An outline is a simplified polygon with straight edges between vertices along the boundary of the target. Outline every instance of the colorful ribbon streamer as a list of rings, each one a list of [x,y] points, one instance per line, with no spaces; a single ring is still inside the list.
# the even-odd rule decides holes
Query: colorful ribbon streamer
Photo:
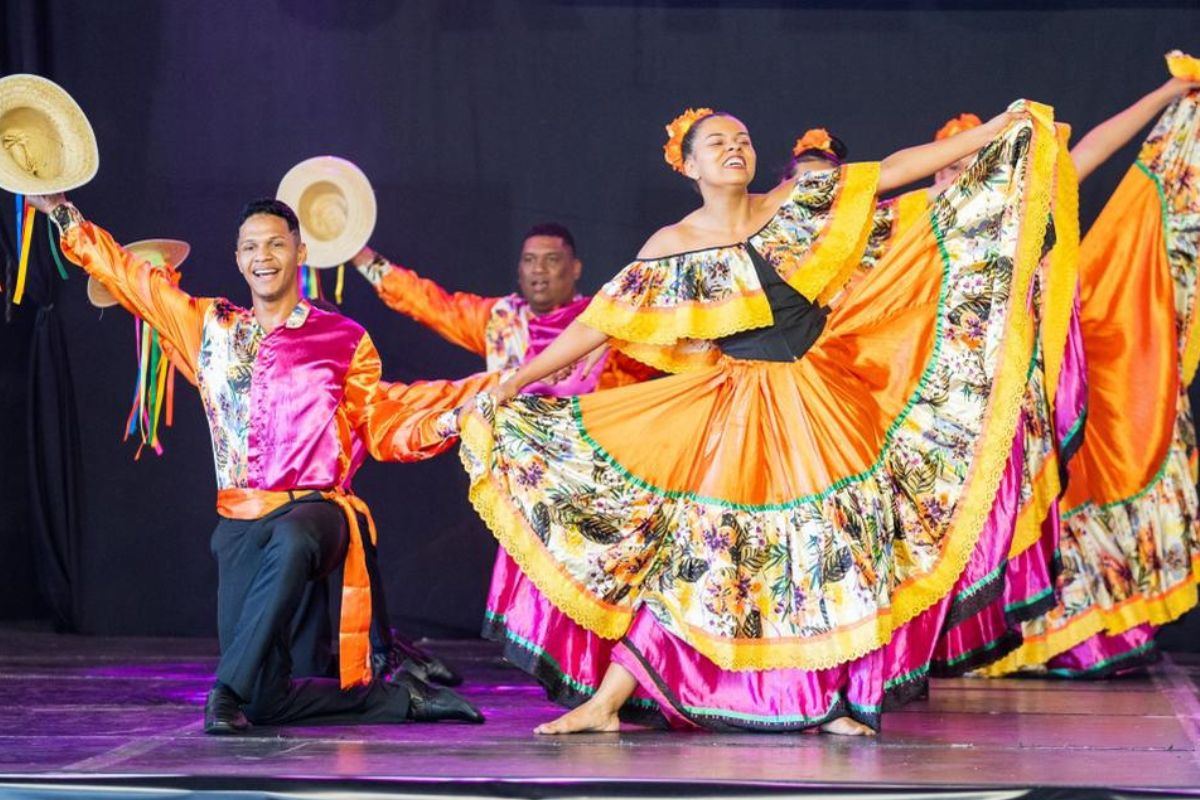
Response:
[[[136,434],[141,441],[134,457],[138,461],[144,447],[149,446],[158,455],[162,455],[163,449],[158,430],[165,414],[165,425],[170,428],[173,424],[173,418],[175,367],[167,356],[157,331],[143,322],[141,318],[135,317],[135,337],[138,372],[133,401],[125,426],[124,442]]]
[[[12,300],[13,305],[20,305],[22,301],[26,283],[28,268],[28,263],[31,251],[32,233],[35,212],[33,207],[27,204],[23,195],[16,195],[17,239],[16,239],[18,267],[15,287]]]
[[[63,281],[68,280],[68,273],[63,263],[60,253],[61,248],[58,240],[55,234],[54,226],[48,222],[46,226],[49,244],[49,249],[60,277]]]
[[[315,268],[306,265],[301,267],[298,275],[299,287],[301,296],[310,300],[324,298],[320,277],[320,271]]]

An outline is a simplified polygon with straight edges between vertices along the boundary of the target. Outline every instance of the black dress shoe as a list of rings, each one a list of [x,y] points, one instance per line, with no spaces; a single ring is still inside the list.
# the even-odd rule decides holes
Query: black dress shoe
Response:
[[[372,666],[375,677],[390,680],[395,671],[402,670],[415,676],[420,680],[450,686],[460,685],[463,680],[459,674],[440,659],[407,640],[394,629],[391,630],[391,644],[386,652],[376,652],[372,654]]]
[[[408,719],[418,722],[430,722],[454,720],[480,724],[485,721],[484,716],[471,704],[452,690],[433,686],[408,673],[400,672],[393,675],[391,683],[405,688],[409,695]]]
[[[401,664],[401,668],[411,672],[423,680],[440,684],[446,686],[459,686],[463,681],[462,677],[447,664],[435,656],[410,643],[411,647],[415,652]]]
[[[204,733],[212,735],[227,735],[244,733],[251,725],[242,711],[240,701],[232,691],[223,686],[215,686],[209,692],[206,699],[204,714]]]

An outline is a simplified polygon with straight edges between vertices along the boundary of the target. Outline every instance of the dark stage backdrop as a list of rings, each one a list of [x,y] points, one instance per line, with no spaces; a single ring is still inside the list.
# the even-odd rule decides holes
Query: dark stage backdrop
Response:
[[[1030,4],[856,3],[797,8],[786,3],[722,4],[563,2],[528,3],[275,0],[236,2],[9,2],[3,43],[10,70],[42,57],[40,69],[66,87],[88,112],[99,141],[102,168],[94,182],[71,196],[86,214],[126,241],[150,237],[182,237],[194,246],[183,279],[191,292],[247,299],[232,256],[238,210],[251,197],[270,195],[289,166],[314,154],[335,154],[352,159],[371,177],[379,202],[375,248],[449,287],[496,295],[512,291],[520,231],[541,220],[560,220],[574,230],[585,265],[584,290],[593,290],[632,256],[651,231],[691,210],[695,195],[662,161],[663,125],[686,105],[728,108],[750,124],[760,155],[759,189],[774,181],[794,138],[809,126],[826,126],[848,141],[853,159],[878,159],[899,147],[927,140],[946,118],[969,109],[987,118],[1019,96],[1049,102],[1081,133],[1165,80],[1164,51],[1200,42],[1200,17],[1193,3]],[[119,438],[134,380],[132,321],[120,310],[100,313],[87,305],[78,271],[58,299],[81,428],[82,482],[75,622],[92,634],[213,634],[215,571],[207,543],[215,519],[210,446],[198,399],[183,387],[163,458],[134,454]],[[412,632],[471,634],[478,629],[495,544],[466,504],[464,475],[452,455],[422,465],[367,465],[355,485],[375,510],[390,607]],[[20,307],[2,333],[3,467],[0,560],[4,617],[29,615],[32,590],[21,438],[32,307]],[[343,310],[371,330],[391,379],[459,377],[481,368],[481,362],[385,308],[358,275],[349,273]],[[1083,194],[1084,221],[1094,216],[1136,153],[1132,145],[1088,181]]]

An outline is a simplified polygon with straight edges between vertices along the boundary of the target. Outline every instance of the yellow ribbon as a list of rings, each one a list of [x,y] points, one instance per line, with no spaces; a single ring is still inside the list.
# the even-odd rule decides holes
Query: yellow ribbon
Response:
[[[21,304],[27,279],[28,265],[31,249],[32,232],[35,213],[33,207],[26,201],[23,207],[24,215],[21,244],[16,283],[12,301],[15,306]]]

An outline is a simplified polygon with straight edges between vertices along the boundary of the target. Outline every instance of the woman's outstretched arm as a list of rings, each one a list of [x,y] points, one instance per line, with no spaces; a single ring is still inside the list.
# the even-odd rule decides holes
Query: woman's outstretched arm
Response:
[[[1008,125],[1022,116],[1022,112],[1003,112],[982,125],[941,140],[902,149],[888,156],[881,162],[878,192],[883,193],[899,188],[930,176],[956,161],[977,151],[997,136]]]
[[[607,342],[610,337],[576,319],[552,342],[538,355],[519,369],[512,377],[490,392],[498,403],[506,402],[521,391],[524,387],[573,364]]]
[[[1124,110],[1096,126],[1080,139],[1070,153],[1080,182],[1109,158],[1143,128],[1160,112],[1173,101],[1189,91],[1200,88],[1200,83],[1192,82],[1177,78],[1172,78]]]

